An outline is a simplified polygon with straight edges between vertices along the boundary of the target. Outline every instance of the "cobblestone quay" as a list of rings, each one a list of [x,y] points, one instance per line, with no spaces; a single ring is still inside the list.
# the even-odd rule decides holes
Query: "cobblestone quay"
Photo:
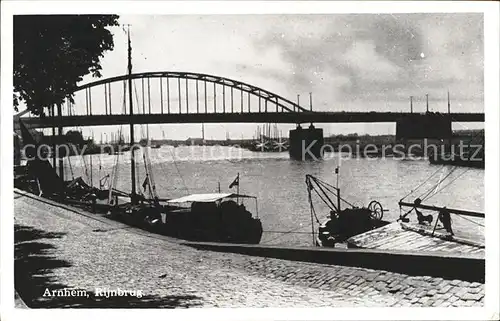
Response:
[[[134,229],[117,222],[77,210],[73,211],[42,202],[35,198],[15,193],[15,288],[28,307],[118,307],[122,308],[159,307],[334,307],[361,306],[482,306],[484,301],[484,284],[429,277],[415,277],[375,270],[289,261],[199,250],[183,245],[172,239],[139,233]]]

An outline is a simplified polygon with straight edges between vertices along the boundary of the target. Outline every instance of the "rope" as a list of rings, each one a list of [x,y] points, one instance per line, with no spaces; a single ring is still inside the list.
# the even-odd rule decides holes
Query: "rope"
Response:
[[[90,181],[90,177],[88,173],[88,169],[87,164],[85,158],[85,156],[82,151],[81,153],[81,157],[85,168],[85,174],[87,179],[87,183],[91,182]]]
[[[445,177],[438,180],[438,182],[430,186],[428,189],[418,196],[418,198],[422,199],[422,200],[427,198],[432,192],[438,186],[448,177],[458,168],[456,167],[455,167],[450,170],[450,171]]]
[[[117,188],[116,187],[118,176],[118,166],[119,158],[120,154],[118,153],[116,156],[116,160],[112,170],[111,178],[109,182],[109,186],[108,203],[111,203],[112,199],[112,190]]]
[[[283,234],[276,237],[266,241],[267,242],[261,242],[261,244],[266,244],[276,240],[285,236],[289,234],[296,233],[297,230],[304,228],[308,228],[313,224],[309,224],[306,226],[301,226],[297,228],[295,228],[291,230],[283,232],[280,232]],[[300,234],[313,234],[310,232],[304,232]]]
[[[441,184],[443,181],[443,176],[444,172],[442,172],[440,176],[440,179],[438,181],[438,183],[437,183],[433,193],[436,193],[441,185]]]
[[[74,179],[74,174],[72,166],[70,157],[68,155],[67,159],[68,157],[68,161],[70,169],[70,170],[72,177],[73,181]]]
[[[454,166],[450,172],[443,178],[439,180],[436,184],[432,185],[428,190],[421,194],[418,198],[421,198],[422,200],[429,199],[445,188],[450,185],[449,183],[439,190],[437,190],[442,182],[452,174],[459,166]],[[437,174],[440,171],[446,166],[442,165],[441,167],[432,174],[424,181],[420,184],[413,190],[412,190],[401,199],[402,200],[416,191],[424,184]],[[483,132],[479,131],[470,139],[469,144],[473,143],[476,138]],[[453,156],[457,156],[457,154],[450,149],[450,154]],[[456,180],[458,177],[454,179],[453,178],[452,182]],[[480,139],[484,144],[484,139]],[[432,192],[433,188],[435,190],[433,194]],[[463,173],[459,175],[460,177]]]
[[[311,211],[314,216],[315,219],[318,224],[320,223],[315,210],[314,205],[312,201],[312,197],[311,190],[312,189],[308,188],[308,198],[310,206]]]
[[[139,107],[139,99],[137,91],[137,86],[135,85],[135,81],[133,81],[134,90],[135,94],[137,110],[135,110],[139,113],[140,112]],[[141,138],[144,138],[145,135],[144,124],[140,124],[141,130]],[[143,109],[143,113],[145,112],[144,105],[144,91],[143,91],[142,95],[143,101],[143,105],[142,103]],[[144,82],[143,83],[144,85]]]
[[[123,85],[124,83],[123,90],[123,114],[126,114],[126,110],[127,92],[127,83],[124,79]],[[139,180],[138,175],[135,175],[134,181],[135,179],[136,186],[139,186],[140,185],[140,181]],[[134,149],[132,145],[130,147],[131,158],[134,154]],[[134,164],[134,166],[137,173],[138,171],[138,165],[136,161]],[[121,128],[120,126],[120,138],[121,136],[122,126]],[[134,137],[129,137],[130,141],[131,142]],[[129,90],[132,90],[132,88],[129,88]]]
[[[150,180],[151,180],[150,176],[148,172],[147,164],[145,158],[145,154],[143,154],[144,166],[145,166],[146,180],[147,185],[149,188],[148,190],[150,198],[152,199],[154,196],[151,189],[151,184]]]
[[[98,173],[99,177],[99,180],[103,179],[102,178],[101,174],[102,168],[101,156],[100,152],[98,157],[99,161],[99,175]]]
[[[117,188],[116,187],[119,175],[119,165],[120,153],[116,153],[115,163],[112,170],[111,178],[109,182],[109,191],[108,202],[111,202],[112,194],[112,190]],[[123,85],[124,91],[122,107],[122,113],[126,113],[126,83],[124,80]],[[118,140],[114,143],[120,144],[122,135],[123,127],[123,125],[120,125],[118,132]]]
[[[152,167],[149,155],[149,152],[147,152],[148,161],[147,164],[148,171],[150,172],[150,182],[152,185],[153,191],[155,196],[158,197],[155,182],[152,173]],[[172,155],[174,165],[178,174],[182,181],[184,188],[187,192],[189,195],[190,193],[189,189],[187,186],[179,169],[175,160],[175,155],[170,151]],[[137,106],[139,106],[138,96],[137,92],[137,88],[134,83],[135,92],[136,96]],[[141,126],[141,133],[144,137],[144,127],[142,123]],[[160,161],[160,167],[163,169],[162,163]],[[145,105],[143,105],[143,110],[145,107]],[[144,97],[144,92],[143,95]]]
[[[145,167],[146,174],[148,178],[148,183],[152,189],[151,197],[159,198],[156,191],[156,186],[153,173],[150,156],[149,154],[149,150],[146,146],[143,156]],[[137,91],[137,87],[133,81],[135,96],[136,100],[137,110],[139,113],[139,96]],[[144,124],[141,124],[141,135],[143,139],[145,135]],[[145,112],[144,97],[144,87],[142,94],[143,102],[143,113]],[[149,141],[146,143],[149,144]]]
[[[270,233],[287,234],[303,234],[301,235],[307,234],[311,234],[311,232],[301,232],[291,231],[293,232],[287,231],[281,231],[265,230],[267,231],[263,231],[263,233]]]
[[[140,113],[140,108],[139,99],[137,91],[137,87],[134,80],[132,80],[133,88],[135,95],[135,97],[136,103],[134,112]],[[145,153],[143,151],[143,158],[145,170],[145,174],[147,181],[149,187],[151,188],[151,184],[150,181],[152,177],[148,171],[147,165],[145,157],[146,157]],[[144,125],[140,123],[141,133],[141,141],[144,137]],[[136,175],[138,186],[139,186],[140,182],[139,178],[137,177],[140,175]],[[149,188],[148,192],[149,190],[150,197],[153,197],[151,192]],[[142,194],[142,190],[139,188],[139,190]],[[137,162],[136,165],[138,166]],[[144,109],[144,104],[143,107]]]
[[[311,176],[308,176],[319,185],[323,185],[322,188],[323,186],[326,190],[335,195],[337,195],[336,187],[330,184],[315,177]],[[340,200],[352,207],[355,207],[355,205],[340,197]],[[316,190],[315,190],[318,195],[320,195]],[[323,201],[325,200],[323,199],[322,199]]]
[[[471,169],[469,168],[458,175],[454,178],[447,184],[441,188],[438,192],[440,192],[442,191],[463,175]],[[427,200],[431,198],[437,194],[437,192],[427,198]]]
[[[334,194],[336,194],[336,187],[330,184],[315,177],[314,179],[323,184],[326,185],[328,191]],[[352,207],[356,206],[355,205],[351,203],[344,199],[345,198],[340,197],[340,200]]]
[[[318,196],[324,203],[328,205],[328,207],[332,210],[336,209],[335,205],[332,202],[327,196],[325,192],[322,190],[323,195],[321,194],[317,191],[311,186],[308,186],[308,191],[314,190]],[[309,197],[310,203],[311,201],[311,197]]]
[[[172,152],[172,151],[169,152],[172,154],[173,162],[177,172],[181,179],[184,187],[186,190],[188,194],[190,194],[189,190],[183,178],[182,174],[181,174],[179,169],[175,160],[175,156]]]
[[[459,214],[455,214],[458,216],[463,219],[475,224],[482,227],[485,227],[485,225],[479,223],[473,220],[467,218]]]
[[[444,165],[443,165],[439,168],[425,180],[414,189],[401,198],[401,200],[403,200],[410,195],[416,191],[427,182],[436,174],[440,171],[444,169]]]
[[[146,157],[147,161],[146,165],[149,173],[149,177],[150,181],[149,182],[152,188],[153,194],[153,195],[155,198],[159,198],[157,193],[156,190],[156,186],[152,169],[152,166],[151,161],[149,155],[149,151],[150,150],[146,149],[147,159]]]
[[[457,167],[453,167],[447,175],[436,184],[433,186],[431,188],[425,195],[422,199],[423,202],[423,200],[427,200],[429,199],[435,195],[444,188],[450,185],[450,183],[457,179],[456,178],[453,180],[439,191],[435,191],[432,195],[432,190],[436,187],[438,186],[452,174],[459,168]]]

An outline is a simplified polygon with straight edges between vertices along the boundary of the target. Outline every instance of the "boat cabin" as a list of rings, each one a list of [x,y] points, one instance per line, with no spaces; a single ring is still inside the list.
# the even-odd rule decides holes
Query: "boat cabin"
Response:
[[[262,227],[258,215],[257,197],[231,193],[208,193],[206,194],[193,194],[167,201],[167,211],[162,216],[162,220],[169,232],[174,235],[181,238],[211,241],[222,241],[248,243],[259,243],[262,232]],[[245,198],[255,200],[256,218],[253,217],[251,213],[242,202]]]

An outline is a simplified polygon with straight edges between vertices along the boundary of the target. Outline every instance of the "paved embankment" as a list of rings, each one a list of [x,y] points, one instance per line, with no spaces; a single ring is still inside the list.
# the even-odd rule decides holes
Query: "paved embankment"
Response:
[[[54,206],[29,197],[16,195],[15,204],[15,287],[28,306],[33,307],[321,307],[356,306],[459,306],[482,305],[484,298],[484,284],[428,277],[410,277],[406,275],[367,269],[281,260],[199,250],[181,244],[166,237],[155,236],[144,233],[136,233],[134,229],[101,217],[97,220],[66,209]],[[142,297],[113,296],[108,298],[99,295],[104,289],[115,290],[142,291]],[[67,288],[87,291],[73,294],[82,296],[43,296],[48,291]]]
[[[483,256],[479,254],[439,252],[426,252],[368,249],[356,249],[313,247],[284,247],[276,246],[218,243],[184,242],[186,244],[198,249],[240,254],[296,261],[363,268],[381,270],[414,276],[431,276],[451,280],[456,279],[464,281],[484,283],[485,275],[485,261]]]

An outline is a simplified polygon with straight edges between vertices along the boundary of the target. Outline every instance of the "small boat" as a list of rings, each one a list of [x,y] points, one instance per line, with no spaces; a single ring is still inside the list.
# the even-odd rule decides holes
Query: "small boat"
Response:
[[[367,207],[356,207],[344,199],[340,195],[340,189],[311,175],[306,175],[306,182],[311,210],[311,220],[314,224],[314,217],[319,224],[313,204],[311,195],[313,191],[317,194],[330,209],[330,217],[324,222],[320,224],[315,242],[315,246],[334,247],[338,243],[343,243],[351,237],[389,224],[390,222],[383,220],[384,209],[378,201],[372,200]],[[341,202],[347,203],[350,207],[341,209]]]
[[[257,201],[255,197],[239,194],[239,173],[236,179],[229,187],[238,186],[237,193],[224,193],[194,194],[175,199],[163,200],[158,197],[152,169],[147,147],[143,155],[146,176],[142,187],[149,195],[148,199],[135,184],[137,177],[136,172],[134,153],[136,149],[132,148],[130,157],[131,175],[131,192],[121,199],[121,202],[115,201],[108,213],[110,217],[153,232],[193,241],[242,243],[253,244],[259,243],[262,235],[262,225],[258,215],[255,219],[242,202],[246,199],[254,199],[257,209]],[[129,74],[131,74],[131,46],[129,33],[128,44]],[[130,132],[131,145],[135,146],[133,142],[134,133]],[[128,89],[130,101],[133,101],[132,90]],[[145,138],[142,143],[147,145],[149,139]],[[154,147],[158,148],[162,145],[158,144]]]
[[[257,210],[257,199],[252,196],[230,193],[207,193],[205,194],[193,194],[174,199],[152,202],[146,198],[142,198],[133,203],[128,199],[110,209],[109,216],[130,225],[142,228],[152,232],[190,241],[207,242],[218,242],[248,244],[259,244],[263,231],[261,222],[258,216],[254,218],[252,213],[239,201],[245,199],[253,199]]]
[[[320,224],[315,242],[315,246],[334,247],[341,242],[349,248],[365,248],[391,250],[402,250],[422,252],[435,251],[441,251],[484,255],[484,246],[482,242],[455,235],[452,226],[451,215],[484,218],[484,213],[424,204],[419,197],[412,202],[404,201],[404,198],[417,190],[422,184],[399,201],[400,209],[407,208],[411,209],[392,222],[383,220],[384,209],[378,201],[371,201],[367,207],[356,207],[341,197],[339,188],[310,175],[306,175],[306,180],[311,210],[311,221],[314,225],[314,217],[318,223],[311,195],[314,191],[330,209],[330,218]],[[437,212],[436,218],[431,214],[424,215],[419,210]],[[410,222],[409,214],[416,213],[416,222]],[[347,203],[350,207],[344,209],[340,207],[341,202]],[[439,187],[443,180],[439,180],[436,187]],[[471,223],[481,225],[480,223],[470,220]]]
[[[251,199],[255,201],[255,207],[258,212],[257,197],[232,193],[207,193],[205,194],[193,194],[167,201],[166,211],[161,216],[161,220],[162,226],[158,228],[167,235],[183,239],[194,241],[239,243],[246,244],[258,244],[261,239],[263,230],[261,221],[258,217],[254,217],[241,201],[245,199]]]

